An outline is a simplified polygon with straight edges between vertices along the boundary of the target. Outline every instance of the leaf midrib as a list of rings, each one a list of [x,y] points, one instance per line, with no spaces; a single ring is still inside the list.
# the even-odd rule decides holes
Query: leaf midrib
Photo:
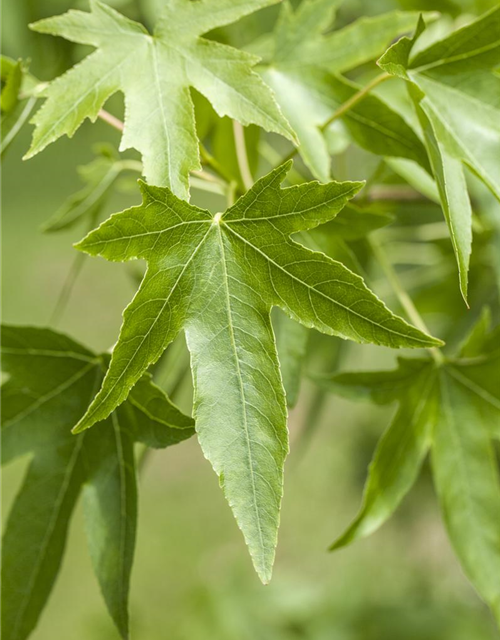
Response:
[[[251,480],[253,505],[256,519],[256,523],[259,535],[261,554],[261,560],[264,556],[265,548],[259,510],[257,503],[257,497],[253,459],[247,415],[247,405],[240,365],[239,357],[235,338],[231,306],[229,285],[226,260],[221,226],[219,223],[217,231],[217,237],[221,255],[221,260],[224,278],[224,284],[226,300],[227,317],[230,336],[231,346],[233,351],[235,363],[243,414],[244,435],[247,447],[249,476]]]

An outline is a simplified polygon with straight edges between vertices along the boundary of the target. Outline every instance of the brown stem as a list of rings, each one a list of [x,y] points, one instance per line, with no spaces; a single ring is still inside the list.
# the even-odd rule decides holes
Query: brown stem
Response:
[[[120,120],[102,108],[98,113],[98,117],[114,128],[122,132],[124,131],[124,123]]]

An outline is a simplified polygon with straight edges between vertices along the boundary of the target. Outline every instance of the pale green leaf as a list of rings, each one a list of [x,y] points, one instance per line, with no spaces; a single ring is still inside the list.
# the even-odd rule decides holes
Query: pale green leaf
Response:
[[[178,199],[168,189],[149,186],[142,182],[143,204],[111,217],[76,246],[85,252],[118,261],[140,258],[147,260],[148,270],[138,292],[124,313],[124,321],[103,386],[75,431],[81,431],[106,418],[128,395],[131,388],[183,328],[191,357],[195,393],[194,412],[199,440],[206,457],[211,461],[247,542],[256,569],[264,583],[270,579],[276,543],[283,478],[283,463],[287,452],[286,407],[269,313],[276,305],[301,324],[340,337],[394,347],[417,347],[440,344],[395,316],[366,288],[361,278],[321,253],[315,253],[292,241],[290,235],[331,220],[363,184],[359,183],[304,184],[285,189],[279,187],[292,163],[286,163],[260,180],[225,213],[212,214]]]
[[[169,186],[179,197],[188,198],[189,171],[200,168],[193,105],[189,88],[193,86],[209,99],[220,116],[227,115],[246,125],[253,123],[293,139],[293,133],[277,106],[269,89],[252,69],[258,60],[255,56],[199,36],[207,30],[234,20],[263,6],[272,4],[273,0],[247,0],[234,3],[227,0],[205,0],[193,3],[178,1],[167,6],[154,34],[150,35],[142,25],[132,21],[97,0],[91,0],[91,13],[72,10],[61,16],[38,21],[31,27],[39,32],[62,36],[72,41],[93,46],[97,50],[49,85],[43,94],[47,99],[33,119],[36,126],[32,145],[26,157],[31,157],[64,134],[71,137],[86,117],[94,121],[106,100],[117,91],[124,92],[126,113],[125,126],[120,149],[134,148],[142,153],[145,177],[154,184]]]
[[[300,154],[315,177],[325,182],[330,178],[330,154],[322,127],[337,109],[359,91],[360,87],[337,74],[375,58],[393,37],[415,26],[417,15],[396,12],[374,19],[362,19],[344,29],[325,36],[321,35],[331,21],[335,3],[318,0],[305,0],[294,14],[286,3],[276,28],[274,57],[261,71],[263,78],[274,91],[280,107],[297,134]],[[414,160],[426,169],[429,168],[426,152],[419,138],[403,118],[377,97],[372,95],[367,97],[348,111],[342,118],[342,122],[352,140],[363,148],[380,155],[401,157]]]
[[[343,73],[378,57],[395,37],[413,30],[417,22],[419,14],[415,12],[405,12],[395,11],[372,17],[365,17],[337,31],[322,35],[333,18],[333,11],[338,3],[331,0],[304,0],[294,15],[290,15],[290,9],[285,7],[286,19],[281,20],[278,27],[275,49],[275,56],[284,65],[295,68],[297,64],[301,66],[319,67],[334,74]],[[280,46],[285,43],[287,47],[281,56]],[[304,20],[304,13],[311,17],[311,22]],[[287,30],[286,38],[283,32]]]
[[[389,49],[379,61],[379,65],[388,72],[406,79],[413,87],[411,93],[423,127],[427,146],[458,263],[462,295],[467,297],[467,275],[472,238],[471,227],[471,210],[463,168],[464,164],[477,175],[496,197],[500,198],[500,78],[495,72],[500,64],[500,8],[496,7],[482,17],[422,50],[412,57],[412,50],[424,28],[422,21],[413,39],[403,38]]]

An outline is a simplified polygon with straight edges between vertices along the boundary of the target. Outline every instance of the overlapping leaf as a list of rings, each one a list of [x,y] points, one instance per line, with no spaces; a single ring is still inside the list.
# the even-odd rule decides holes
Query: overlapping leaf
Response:
[[[124,313],[124,321],[103,386],[76,428],[77,433],[106,418],[128,395],[131,388],[183,328],[191,356],[195,392],[194,409],[200,443],[220,479],[221,485],[247,541],[257,572],[265,583],[270,579],[276,541],[283,479],[283,463],[287,452],[286,407],[270,318],[271,306],[278,306],[298,322],[331,335],[395,347],[421,347],[440,343],[395,317],[365,286],[362,280],[343,266],[290,240],[290,234],[328,222],[361,187],[362,183],[310,183],[281,190],[280,185],[292,163],[288,163],[263,177],[227,211],[216,215],[177,199],[170,190],[141,184],[144,204],[113,216],[76,246],[87,253],[121,261],[139,258],[147,260],[148,270],[138,292]]]
[[[206,31],[232,22],[277,0],[199,0],[195,2],[175,0],[166,4],[153,35],[149,34],[141,24],[134,22],[97,0],[91,0],[91,13],[72,10],[61,16],[42,20],[31,26],[38,32],[61,36],[72,41],[96,47],[96,51],[48,86],[43,94],[47,99],[32,121],[36,126],[32,145],[26,157],[31,157],[64,134],[71,136],[86,118],[95,119],[106,100],[117,91],[124,92],[126,113],[121,149],[134,148],[142,153],[144,166],[144,174],[151,183],[168,186],[179,197],[188,198],[189,171],[199,168],[198,145],[190,87],[194,87],[208,98],[219,115],[228,115],[245,125],[253,123],[293,139],[293,133],[275,102],[271,92],[252,68],[258,60],[255,56],[201,37]]]
[[[300,143],[299,152],[314,176],[323,181],[330,179],[330,156],[321,128],[339,106],[348,101],[360,89],[356,84],[339,75],[377,57],[394,37],[414,28],[417,20],[416,13],[393,12],[373,18],[363,18],[343,29],[323,36],[334,16],[336,3],[329,0],[304,0],[294,14],[288,1],[284,5],[275,31],[272,45],[266,47],[271,57],[268,66],[262,68],[262,75],[274,91],[279,105],[297,134]],[[427,169],[429,165],[425,150],[419,138],[402,117],[376,96],[369,96],[346,113],[342,120],[352,139],[362,147],[382,156],[394,156],[412,159]]]
[[[410,84],[412,97],[423,128],[428,151],[459,268],[462,295],[467,299],[467,276],[472,239],[471,222],[471,208],[463,168],[464,164],[477,175],[496,197],[500,199],[500,79],[497,72],[500,65],[500,7],[497,7],[477,20],[423,50],[416,50],[418,39],[426,26],[421,22],[413,39],[403,38],[390,48],[379,61],[379,65],[388,72],[406,79]]]
[[[6,640],[23,640],[32,631],[47,600],[61,564],[70,519],[79,494],[82,489],[89,547],[94,568],[109,611],[124,638],[128,636],[128,591],[136,534],[137,496],[133,447],[135,441],[151,447],[165,447],[182,441],[194,434],[193,421],[182,414],[147,376],[142,377],[125,403],[94,431],[76,436],[71,434],[71,427],[85,409],[100,383],[109,357],[96,355],[64,335],[45,329],[7,326],[2,329],[2,368],[10,377],[2,389],[2,463],[32,452],[33,457],[8,519],[3,541],[2,562],[2,637]]]
[[[337,539],[332,548],[337,549],[373,532],[387,520],[413,485],[427,452],[431,451],[434,479],[449,537],[466,573],[500,622],[500,584],[498,580],[500,569],[500,487],[497,462],[492,439],[500,436],[500,329],[490,333],[487,320],[483,316],[463,347],[458,358],[448,360],[438,366],[433,359],[419,360],[401,359],[395,371],[344,373],[321,381],[334,392],[349,397],[370,399],[381,404],[396,401],[400,404],[393,421],[380,440],[371,463],[360,512],[348,529]]]

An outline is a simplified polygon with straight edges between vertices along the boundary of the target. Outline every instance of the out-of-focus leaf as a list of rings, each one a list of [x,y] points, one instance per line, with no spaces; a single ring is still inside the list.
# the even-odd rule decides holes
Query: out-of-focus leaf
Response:
[[[21,60],[15,61],[2,55],[0,59],[2,87],[0,99],[1,114],[0,119],[0,154],[4,152],[27,121],[36,103],[36,96],[34,92],[37,82],[35,78],[29,74],[27,64]]]
[[[384,208],[376,204],[372,204],[361,206],[350,202],[332,221],[318,227],[310,233],[315,237],[322,235],[336,235],[348,241],[356,240],[364,238],[370,233],[389,224],[395,219],[391,213],[387,213]]]
[[[274,309],[272,313],[272,323],[275,336],[278,356],[283,385],[286,395],[286,399],[288,407],[294,407],[297,401],[299,392],[303,364],[306,353],[307,344],[309,335],[309,330],[305,327],[294,321],[278,309]]]
[[[283,480],[283,465],[287,450],[286,406],[270,319],[271,308],[276,305],[301,324],[330,335],[394,347],[421,347],[441,343],[397,318],[366,287],[361,278],[321,253],[314,253],[290,239],[291,235],[331,220],[359,190],[363,183],[308,183],[282,190],[281,184],[293,163],[289,162],[262,178],[226,212],[214,214],[177,199],[169,189],[142,185],[143,204],[111,217],[76,246],[83,251],[115,261],[145,258],[149,266],[139,291],[124,313],[124,323],[102,388],[75,428],[77,433],[106,418],[127,396],[149,365],[157,361],[167,346],[183,328],[191,355],[195,397],[194,410],[200,444],[220,479],[225,494],[244,535],[257,572],[265,583],[270,579],[276,545]]]
[[[319,378],[319,382],[336,393],[353,398],[369,398],[379,403],[398,401],[399,409],[390,427],[380,440],[370,467],[361,511],[351,525],[333,544],[332,549],[339,548],[373,532],[388,519],[414,483],[427,450],[431,449],[435,482],[449,536],[464,570],[482,597],[489,605],[500,624],[500,584],[497,578],[500,568],[500,488],[497,463],[491,439],[500,435],[500,355],[499,328],[492,332],[486,330],[488,314],[481,317],[462,350],[460,358],[445,360],[439,364],[432,360],[400,360],[398,369],[392,371],[349,373]]]
[[[131,166],[132,162],[122,160],[112,147],[106,146],[99,147],[97,158],[87,165],[78,168],[81,179],[86,183],[85,187],[68,198],[58,211],[42,226],[43,230],[47,232],[55,232],[70,228],[85,218],[93,219],[103,207],[118,177]]]
[[[245,125],[252,123],[294,139],[293,132],[278,108],[269,89],[252,69],[258,60],[255,56],[202,37],[207,31],[232,22],[276,1],[272,0],[225,0],[188,2],[176,0],[165,5],[155,29],[154,36],[150,35],[142,24],[134,22],[97,0],[91,0],[91,13],[72,10],[61,16],[45,19],[31,25],[34,30],[95,47],[96,51],[48,85],[43,94],[47,99],[32,121],[36,126],[31,147],[26,157],[31,157],[65,134],[71,137],[86,118],[95,121],[102,106],[111,95],[121,90],[125,95],[126,113],[121,150],[133,147],[143,155],[144,174],[151,183],[168,186],[181,198],[188,198],[189,171],[200,168],[193,104],[190,93],[191,85],[207,97],[220,116],[228,115]]]
[[[466,573],[485,601],[490,605],[498,624],[500,624],[500,586],[498,580],[500,569],[500,528],[498,516],[500,509],[500,487],[497,458],[491,441],[489,420],[500,421],[500,393],[493,399],[484,398],[484,388],[471,383],[464,366],[458,364],[443,371],[440,376],[440,392],[439,411],[434,435],[432,451],[433,473],[444,519],[450,539]],[[500,359],[496,354],[497,374],[500,373]]]
[[[440,197],[436,184],[429,173],[413,161],[402,158],[386,158],[385,161],[390,168],[418,191],[434,202],[440,202]]]
[[[225,168],[226,175],[230,176],[239,184],[241,191],[244,191],[244,186],[239,167],[236,151],[233,127],[233,122],[228,118],[222,118],[217,121],[213,129],[211,138],[212,142],[212,150],[219,163]],[[258,145],[260,137],[260,129],[254,125],[244,128],[245,144],[250,171],[254,174],[257,169],[259,157],[258,149]]]
[[[146,377],[139,382],[129,400],[94,432],[73,436],[70,428],[85,408],[103,377],[107,356],[97,356],[66,336],[46,329],[6,326],[2,330],[2,370],[10,376],[2,388],[2,463],[30,452],[33,457],[8,519],[4,535],[2,552],[2,637],[6,640],[24,640],[35,626],[57,576],[64,552],[69,522],[79,493],[83,489],[88,541],[94,568],[110,613],[123,637],[128,637],[128,592],[135,541],[137,503],[133,443],[139,441],[151,446],[162,447],[182,441],[194,433],[193,422],[172,405],[163,392]]]
[[[394,37],[414,27],[417,19],[416,14],[395,12],[371,19],[362,19],[339,31],[323,36],[323,32],[330,24],[335,3],[327,0],[305,0],[294,14],[289,3],[285,3],[274,34],[274,54],[271,61],[260,72],[274,91],[279,105],[296,132],[300,143],[299,152],[314,176],[323,181],[328,181],[330,174],[329,150],[322,130],[323,126],[337,109],[359,91],[360,87],[338,75],[378,56]],[[371,95],[351,108],[342,118],[342,122],[352,140],[365,149],[380,155],[402,157],[414,160],[426,169],[429,167],[426,151],[417,135],[402,117],[376,96]]]
[[[22,82],[23,69],[22,66],[22,61],[20,60],[13,64],[7,58],[1,57],[1,76],[3,84],[0,97],[0,107],[1,111],[7,113],[13,110],[19,101],[19,95]]]

